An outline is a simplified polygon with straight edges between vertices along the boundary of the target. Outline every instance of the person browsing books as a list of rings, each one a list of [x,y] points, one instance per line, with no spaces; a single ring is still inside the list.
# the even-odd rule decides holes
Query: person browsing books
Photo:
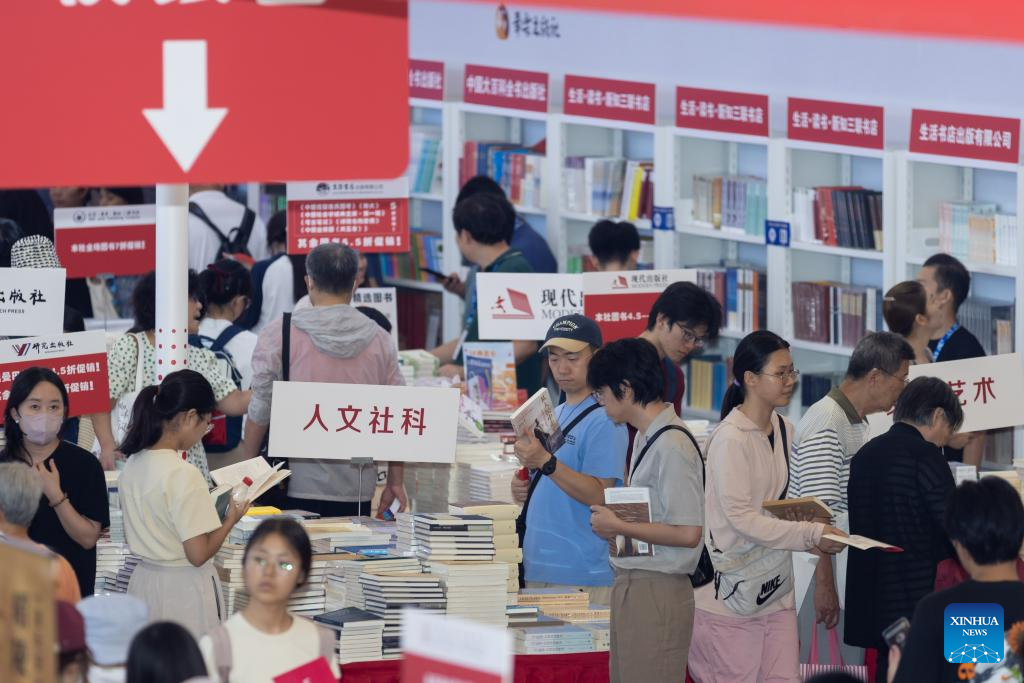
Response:
[[[927,296],[927,317],[932,326],[931,340],[928,345],[934,362],[940,362],[981,357],[986,356],[984,348],[975,336],[958,321],[958,312],[969,295],[971,282],[970,272],[957,258],[941,252],[928,258],[916,277],[924,288]],[[946,459],[980,467],[984,452],[984,439],[982,433],[956,435],[944,449]]]
[[[202,473],[181,456],[208,432],[215,404],[213,390],[202,375],[189,369],[169,374],[160,385],[143,388],[135,402],[129,431],[120,449],[129,458],[118,482],[126,537],[131,553],[141,558],[131,577],[127,592],[145,601],[152,619],[177,621],[198,638],[225,617],[219,579],[209,560],[216,554],[232,528],[244,514],[249,505],[229,503],[224,521],[220,519]]]
[[[616,424],[631,424],[637,431],[634,447],[636,455],[628,473],[627,486],[648,489],[650,521],[627,521],[600,502],[591,506],[591,527],[598,537],[615,540],[617,549],[636,542],[652,548],[651,555],[615,556],[609,558],[615,573],[611,604],[610,635],[611,640],[610,675],[611,682],[677,683],[685,677],[694,616],[693,589],[689,575],[697,568],[703,545],[704,504],[702,460],[695,441],[671,406],[662,400],[662,367],[653,345],[641,339],[625,339],[610,343],[595,354],[588,370],[588,381],[608,415]]]
[[[288,607],[291,594],[306,584],[312,567],[311,541],[302,525],[290,518],[272,518],[261,522],[247,543],[242,562],[246,594],[250,597],[246,607],[204,636],[199,643],[210,679],[222,683],[271,683],[276,678],[324,655],[336,679],[339,675],[335,654],[335,634],[307,619],[289,614]]]
[[[847,492],[851,460],[868,440],[870,429],[865,415],[890,410],[905,386],[914,352],[908,342],[893,332],[872,332],[862,338],[853,351],[843,381],[804,412],[795,432],[789,470],[790,478],[788,498],[816,497],[831,509],[835,516],[833,523],[845,531],[849,531]],[[840,553],[834,560],[818,553],[816,564],[810,556],[795,557],[795,572],[814,565],[809,591],[813,598],[797,605],[803,658],[809,655],[812,631],[821,623],[825,629],[840,627],[840,640],[842,636],[841,596],[845,594],[847,553]],[[864,653],[852,647],[843,653],[846,663],[860,664]],[[797,595],[798,603],[805,596]]]
[[[591,227],[588,237],[589,246],[599,271],[636,271],[640,252],[640,243],[639,234],[635,226],[629,222],[604,219],[596,223]]]
[[[938,563],[955,555],[944,530],[947,498],[955,487],[953,476],[941,449],[964,421],[959,399],[944,380],[933,377],[920,377],[908,384],[897,401],[890,430],[865,444],[851,463],[848,497],[850,532],[903,548],[903,553],[855,552],[849,557],[846,588],[845,643],[878,650],[878,681],[885,681],[888,653],[881,632],[900,617],[910,618],[918,601],[933,590]]]
[[[457,203],[453,212],[453,221],[456,232],[456,241],[462,255],[484,273],[527,273],[534,272],[523,253],[509,245],[514,232],[515,212],[511,204],[503,196],[482,192],[470,196]],[[440,374],[450,376],[462,374],[462,341],[479,342],[479,320],[476,281],[475,276],[467,289],[464,328],[461,335],[431,350],[441,363]],[[541,387],[541,365],[536,342],[531,340],[513,341],[518,387],[526,389],[529,396]]]
[[[527,587],[563,587],[587,591],[595,604],[609,605],[612,577],[605,544],[590,531],[590,505],[604,503],[604,489],[620,484],[623,476],[627,436],[625,427],[615,425],[593,397],[587,379],[589,363],[602,342],[600,330],[594,321],[582,315],[574,314],[558,318],[549,329],[540,353],[546,354],[552,376],[565,396],[565,401],[557,407],[556,414],[566,442],[553,454],[531,433],[521,435],[514,448],[522,465],[534,471],[535,487],[523,512],[526,517],[526,531],[523,544],[524,570]],[[520,501],[526,500],[531,483],[515,478],[513,482],[513,495]]]
[[[763,503],[786,497],[789,477],[789,449],[794,433],[793,426],[776,410],[789,405],[799,377],[787,341],[767,330],[749,333],[737,346],[732,362],[732,380],[723,400],[720,423],[711,434],[707,447],[706,538],[716,580],[697,589],[693,644],[690,653],[690,673],[697,683],[733,683],[737,681],[766,681],[793,683],[799,681],[799,651],[793,583],[792,551],[839,552],[846,546],[825,536],[847,534],[822,520],[794,521],[777,518],[763,508]]]

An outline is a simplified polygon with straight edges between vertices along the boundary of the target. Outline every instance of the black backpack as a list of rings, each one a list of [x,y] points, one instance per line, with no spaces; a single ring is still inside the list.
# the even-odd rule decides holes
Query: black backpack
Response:
[[[240,225],[228,231],[227,236],[214,224],[198,204],[190,201],[189,206],[189,212],[198,218],[213,231],[221,243],[214,261],[218,261],[225,257],[241,254],[251,258],[251,254],[248,249],[248,243],[254,226],[256,215],[252,210],[246,207]]]
[[[189,345],[209,350],[217,357],[219,369],[241,390],[242,378],[231,354],[225,347],[236,336],[245,330],[241,327],[232,323],[216,339],[203,335],[189,335]],[[238,446],[242,438],[243,416],[228,416],[218,411],[214,411],[211,423],[213,428],[203,439],[205,450],[211,453],[220,453],[229,452]]]

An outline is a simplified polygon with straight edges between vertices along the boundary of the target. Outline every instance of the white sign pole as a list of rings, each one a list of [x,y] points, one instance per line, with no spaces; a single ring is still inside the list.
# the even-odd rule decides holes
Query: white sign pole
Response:
[[[155,382],[160,383],[167,374],[187,367],[188,319],[188,184],[161,184],[156,186],[156,309],[156,329]]]

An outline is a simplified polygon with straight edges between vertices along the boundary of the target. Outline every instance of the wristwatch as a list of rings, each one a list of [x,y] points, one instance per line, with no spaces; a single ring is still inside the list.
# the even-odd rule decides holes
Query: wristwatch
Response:
[[[541,466],[540,470],[541,474],[548,476],[552,475],[556,468],[558,462],[556,456],[551,455],[550,459],[543,465]]]

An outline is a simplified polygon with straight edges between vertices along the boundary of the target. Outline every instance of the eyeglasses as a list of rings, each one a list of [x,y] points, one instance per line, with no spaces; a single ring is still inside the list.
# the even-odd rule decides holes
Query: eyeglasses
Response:
[[[898,376],[891,373],[885,372],[884,370],[878,369],[880,373],[901,381],[906,387],[911,381],[909,375],[903,377],[902,379]]]
[[[703,348],[706,344],[708,340],[707,336],[698,336],[694,331],[680,323],[676,323],[680,329],[685,342],[699,348]]]
[[[275,567],[275,569],[286,573],[290,573],[295,570],[295,563],[288,561],[281,561],[274,563],[267,559],[262,557],[253,557],[252,560],[260,569],[265,571],[267,567]]]
[[[783,371],[776,373],[756,373],[758,374],[773,378],[781,382],[783,382],[789,379],[798,380],[801,373],[796,369],[788,371]]]

